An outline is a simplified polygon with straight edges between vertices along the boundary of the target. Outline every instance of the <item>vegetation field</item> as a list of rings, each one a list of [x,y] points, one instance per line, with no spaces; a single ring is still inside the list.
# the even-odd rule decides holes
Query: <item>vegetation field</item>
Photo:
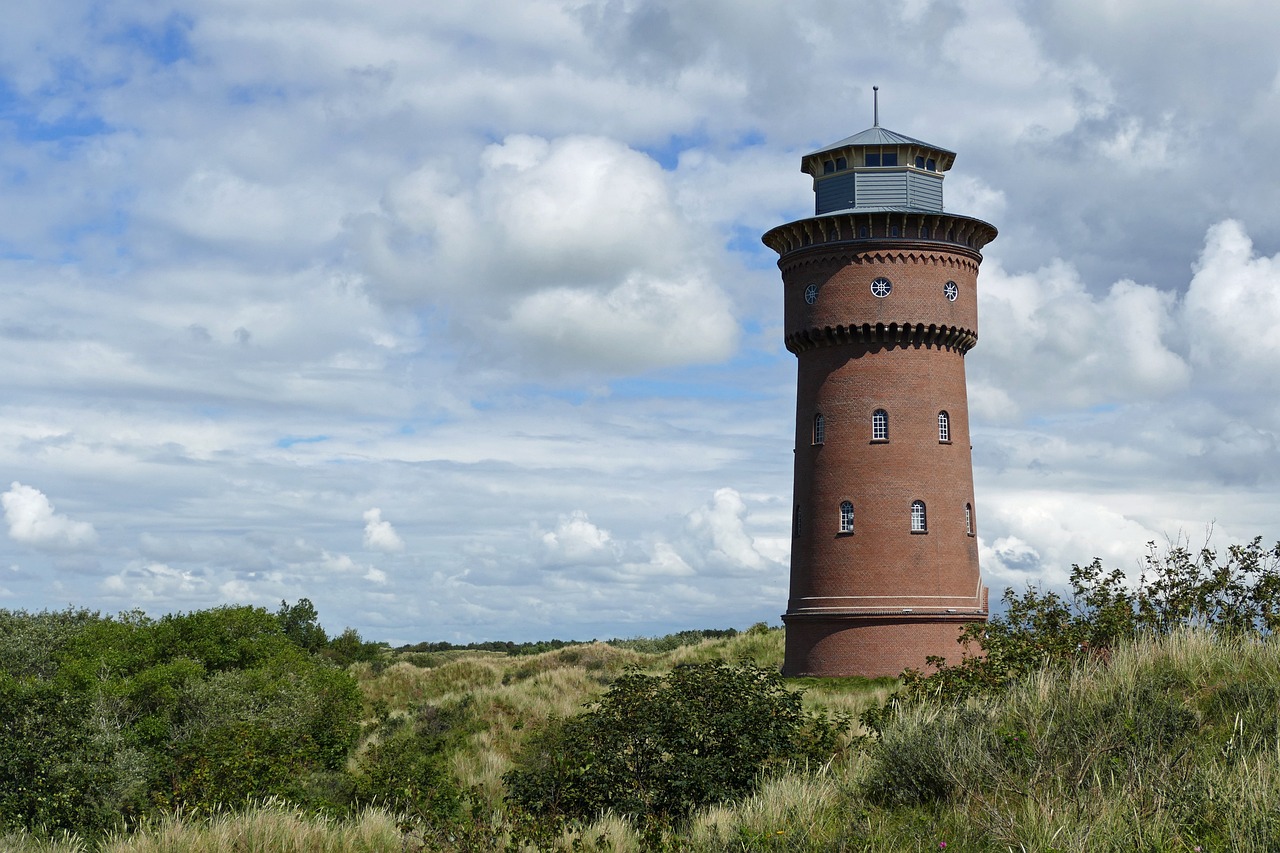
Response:
[[[1224,553],[1176,551],[1154,557],[1137,587],[1097,564],[1077,568],[1067,595],[1035,589],[1006,594],[1004,615],[968,636],[970,655],[897,680],[781,680],[782,630],[766,626],[650,639],[531,648],[380,647],[351,636],[325,638],[305,601],[274,614],[250,608],[226,608],[153,620],[80,613],[0,613],[0,851],[458,851],[1267,850],[1280,849],[1280,641],[1275,640],[1280,551],[1254,543]]]

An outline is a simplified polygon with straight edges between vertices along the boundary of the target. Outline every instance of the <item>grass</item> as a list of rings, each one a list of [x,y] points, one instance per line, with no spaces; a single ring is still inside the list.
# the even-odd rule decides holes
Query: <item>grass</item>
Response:
[[[1259,851],[1280,849],[1280,641],[1188,631],[1112,650],[1109,662],[1083,661],[1072,668],[1035,673],[999,696],[954,706],[906,706],[893,711],[881,737],[858,741],[835,761],[766,779],[757,793],[740,802],[704,809],[665,837],[667,849],[685,851],[894,851],[898,850],[1047,851]],[[465,703],[475,723],[450,766],[461,784],[476,791],[471,841],[402,834],[393,815],[373,810],[345,820],[308,815],[275,803],[213,817],[180,816],[95,844],[72,838],[43,841],[26,833],[0,836],[0,849],[32,853],[142,853],[146,851],[336,851],[505,849],[513,836],[502,798],[501,778],[526,733],[550,716],[572,714],[599,695],[628,665],[658,672],[682,662],[749,659],[770,667],[782,663],[781,630],[700,642],[654,655],[597,643],[518,658],[483,652],[432,655],[430,668],[402,660],[381,668],[355,667],[370,710],[403,713],[415,705]],[[653,850],[655,839],[614,816],[544,839],[539,849],[621,851]],[[809,708],[852,713],[883,701],[897,685],[893,680],[800,680]]]

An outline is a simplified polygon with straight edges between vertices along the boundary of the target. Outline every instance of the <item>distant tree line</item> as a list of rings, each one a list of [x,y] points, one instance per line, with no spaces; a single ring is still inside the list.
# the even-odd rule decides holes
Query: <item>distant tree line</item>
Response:
[[[450,651],[480,651],[504,653],[512,656],[535,655],[568,647],[596,642],[596,640],[585,641],[552,639],[541,641],[517,643],[510,641],[487,641],[456,644],[445,641],[421,642],[397,647],[395,651],[407,653],[434,653]],[[739,632],[734,628],[722,629],[707,629],[682,631],[655,638],[616,638],[603,641],[612,646],[648,653],[669,651],[680,646],[696,644],[708,639],[723,639],[737,636]]]

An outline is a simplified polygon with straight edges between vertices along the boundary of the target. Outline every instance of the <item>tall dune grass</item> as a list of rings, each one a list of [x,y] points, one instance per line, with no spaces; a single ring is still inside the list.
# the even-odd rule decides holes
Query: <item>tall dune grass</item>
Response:
[[[247,810],[200,819],[175,815],[125,836],[109,839],[96,848],[97,853],[403,853],[404,837],[393,816],[383,811],[369,810],[351,819],[342,821],[307,815],[277,804],[254,806]]]

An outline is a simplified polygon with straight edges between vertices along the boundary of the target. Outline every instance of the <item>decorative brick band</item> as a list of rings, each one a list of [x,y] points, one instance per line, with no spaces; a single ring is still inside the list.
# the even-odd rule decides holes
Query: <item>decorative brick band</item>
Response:
[[[854,344],[887,347],[934,347],[955,351],[963,355],[977,343],[977,332],[967,329],[918,323],[878,323],[857,325],[804,329],[788,335],[785,340],[786,349],[795,354],[820,347]]]
[[[778,226],[763,234],[762,241],[781,256],[809,247],[842,243],[865,243],[877,241],[892,241],[895,249],[906,247],[926,251],[972,252],[976,260],[980,260],[979,250],[996,237],[997,230],[988,223],[974,218],[936,212],[883,210],[856,213],[850,212],[821,215]]]
[[[783,273],[790,273],[808,266],[825,265],[835,262],[842,266],[852,264],[910,264],[920,266],[946,267],[952,270],[964,270],[976,275],[980,264],[981,255],[957,248],[939,251],[936,245],[916,250],[903,250],[903,244],[915,241],[892,241],[896,250],[890,251],[881,247],[853,246],[847,243],[802,248],[780,258],[778,264]]]

